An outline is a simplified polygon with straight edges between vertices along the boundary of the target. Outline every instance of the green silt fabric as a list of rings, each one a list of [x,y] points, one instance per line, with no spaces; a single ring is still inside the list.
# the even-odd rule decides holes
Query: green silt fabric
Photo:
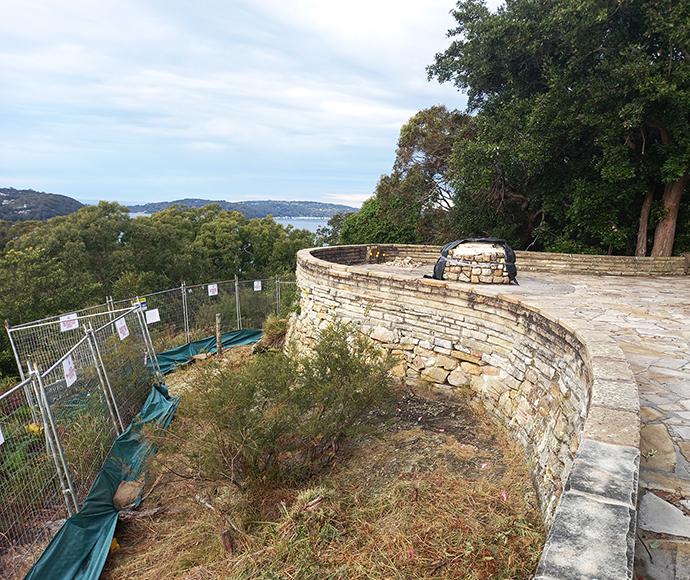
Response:
[[[141,411],[125,432],[117,438],[84,503],[80,512],[68,519],[52,540],[24,580],[98,580],[108,555],[119,513],[113,506],[113,498],[120,482],[137,479],[144,471],[147,456],[155,451],[154,445],[140,436],[144,425],[157,425],[164,429],[169,425],[178,404],[178,399],[169,397],[166,386],[153,387]]]
[[[216,353],[216,336],[206,338],[191,342],[184,345],[164,352],[157,355],[162,374],[166,374],[172,371],[179,365],[189,362],[193,356],[203,352]],[[222,344],[223,348],[229,348],[242,345],[252,344],[258,341],[264,333],[260,330],[239,330],[222,334]]]

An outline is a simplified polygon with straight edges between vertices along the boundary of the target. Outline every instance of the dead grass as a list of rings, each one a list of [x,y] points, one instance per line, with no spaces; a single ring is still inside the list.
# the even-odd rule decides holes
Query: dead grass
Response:
[[[468,406],[402,392],[390,408],[370,413],[370,420],[376,424],[380,437],[369,436],[351,442],[340,453],[334,466],[299,489],[285,488],[263,490],[260,494],[241,493],[225,481],[203,481],[194,473],[193,448],[184,440],[164,445],[151,468],[150,481],[158,482],[142,504],[140,510],[162,505],[179,511],[119,523],[115,534],[121,548],[110,555],[101,580],[177,578],[187,580],[226,578],[298,579],[523,579],[532,578],[543,546],[544,533],[521,450],[507,438],[504,431],[483,417],[474,415]],[[176,421],[193,421],[204,430],[203,417],[190,417],[184,409],[194,407],[189,398],[199,396],[193,386],[219,367],[197,363],[168,380],[171,391],[182,396]],[[238,347],[227,352],[223,364],[236,365],[247,359],[252,347]]]

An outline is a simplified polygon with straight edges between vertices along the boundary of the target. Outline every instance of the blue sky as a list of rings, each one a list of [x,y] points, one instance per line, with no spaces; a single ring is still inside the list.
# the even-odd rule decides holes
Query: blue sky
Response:
[[[444,33],[455,24],[450,12],[455,4],[446,0],[358,0],[194,0],[3,0],[0,26],[0,187],[27,188],[66,195],[90,203],[100,199],[130,204],[190,197],[227,200],[270,199],[325,201],[356,206],[372,195],[379,177],[391,169],[400,126],[418,110],[437,104],[463,109],[467,101],[454,87],[427,81],[425,68],[449,43]]]

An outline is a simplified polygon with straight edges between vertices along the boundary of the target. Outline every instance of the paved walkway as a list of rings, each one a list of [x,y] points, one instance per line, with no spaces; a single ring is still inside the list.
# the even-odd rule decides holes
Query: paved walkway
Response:
[[[551,305],[567,309],[599,329],[609,332],[624,352],[638,383],[642,421],[641,438],[640,503],[635,573],[645,580],[690,579],[690,448],[690,277],[638,278],[603,276],[555,275],[531,273],[517,278],[524,295],[545,294]]]

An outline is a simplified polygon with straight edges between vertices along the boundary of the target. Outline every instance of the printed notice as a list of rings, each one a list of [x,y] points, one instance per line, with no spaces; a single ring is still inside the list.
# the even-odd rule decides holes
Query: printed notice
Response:
[[[218,294],[218,285],[216,284],[209,284],[208,287],[208,295],[211,296],[217,296]]]
[[[147,324],[151,324],[160,321],[159,309],[153,309],[151,310],[147,310],[146,313],[146,322]]]
[[[79,327],[78,316],[76,313],[72,313],[60,317],[60,328],[61,332],[63,332],[78,328]]]
[[[261,280],[255,280],[254,283],[254,291],[261,291],[262,289],[262,284]]]
[[[63,362],[63,370],[67,387],[68,387],[75,383],[77,379],[77,375],[75,366],[72,357],[68,356]]]
[[[1,426],[0,427],[0,444],[1,446],[4,442],[5,441]]]
[[[129,336],[129,331],[126,322],[124,318],[120,318],[115,321],[115,324],[121,341]]]
[[[137,307],[135,306],[139,305],[143,311],[147,310],[147,299],[145,298],[139,298],[137,301],[137,297],[131,300],[132,307]]]

